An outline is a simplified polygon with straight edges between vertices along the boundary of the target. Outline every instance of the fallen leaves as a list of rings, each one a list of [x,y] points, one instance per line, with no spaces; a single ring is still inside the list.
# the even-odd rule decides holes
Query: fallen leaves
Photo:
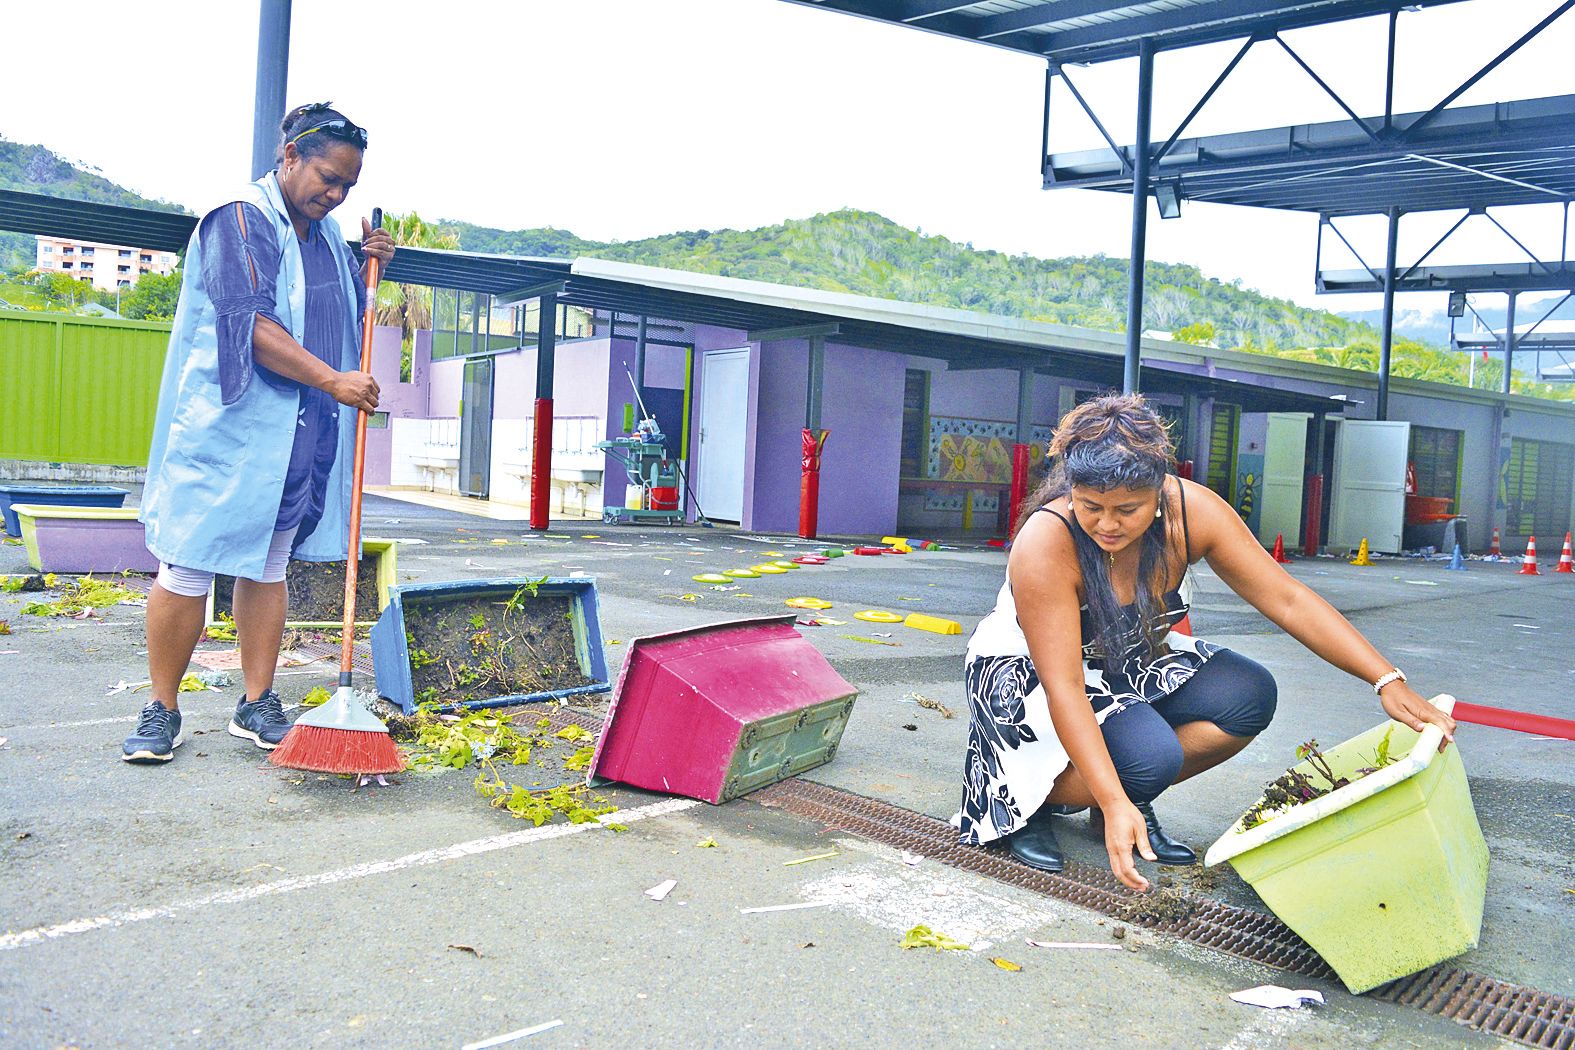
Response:
[[[993,957],[989,960],[1000,969],[1010,972],[1020,972],[1023,966],[1000,957]]]
[[[478,959],[482,957],[482,953],[473,946],[465,944],[451,944],[446,945],[448,949],[455,950],[460,952],[467,953]]]
[[[899,945],[905,950],[916,948],[933,948],[937,950],[969,950],[969,945],[958,941],[923,924],[919,924],[909,929]]]

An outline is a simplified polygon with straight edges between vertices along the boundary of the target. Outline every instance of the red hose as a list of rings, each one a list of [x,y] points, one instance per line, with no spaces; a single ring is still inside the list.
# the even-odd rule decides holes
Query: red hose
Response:
[[[1511,710],[1489,707],[1457,701],[1452,709],[1452,716],[1456,721],[1512,730],[1533,735],[1575,740],[1575,721]]]

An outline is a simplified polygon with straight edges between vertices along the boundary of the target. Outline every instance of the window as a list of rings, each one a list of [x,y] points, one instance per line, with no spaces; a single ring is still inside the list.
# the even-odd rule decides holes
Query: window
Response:
[[[128,279],[121,279],[117,281],[117,287],[130,287],[133,283]]]
[[[1463,431],[1413,425],[1410,430],[1409,461],[1415,471],[1417,495],[1448,498],[1457,501],[1461,466]]]
[[[140,255],[139,261],[143,263],[152,263],[152,254],[144,253]]]
[[[141,266],[139,269],[139,274],[147,274],[150,272],[149,268],[145,266]]]
[[[76,249],[72,246],[66,246],[62,248],[62,254],[67,255],[73,255]]]
[[[928,440],[931,374],[928,370],[907,369],[905,381],[902,422],[900,476],[905,477],[925,477],[928,460]]]
[[[1508,505],[1506,521],[1508,532],[1517,536],[1546,535],[1552,544],[1571,527],[1570,517],[1572,476],[1575,472],[1575,445],[1513,438],[1505,478],[1505,493]]]
[[[1240,409],[1237,405],[1216,401],[1213,410],[1205,484],[1219,495],[1228,503],[1235,505],[1235,488]]]
[[[117,272],[122,274],[129,273],[132,268],[128,265],[118,265],[117,268]]]
[[[73,268],[74,263],[68,260],[61,263],[61,268],[64,270],[69,270]]]
[[[83,271],[91,270],[95,267],[93,263],[83,261],[78,268]]]
[[[118,258],[129,258],[134,254],[132,250],[128,249],[122,249],[118,251]]]
[[[53,254],[55,249],[53,245],[45,245],[42,249],[43,254]]]
[[[91,247],[84,247],[80,250],[83,257],[92,256],[95,254],[95,249]]]

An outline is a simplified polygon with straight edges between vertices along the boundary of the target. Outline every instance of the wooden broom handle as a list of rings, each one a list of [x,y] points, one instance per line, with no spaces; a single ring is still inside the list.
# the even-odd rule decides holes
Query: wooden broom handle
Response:
[[[366,432],[369,416],[365,410],[358,408],[353,461],[353,477],[348,535],[339,686],[348,687],[351,683],[359,561],[361,553],[357,542],[360,532]],[[367,297],[362,322],[362,337],[359,366],[362,372],[371,372],[377,289],[380,279],[380,261],[367,254],[366,261]],[[374,231],[381,227],[382,213],[381,208],[373,208],[371,224]]]

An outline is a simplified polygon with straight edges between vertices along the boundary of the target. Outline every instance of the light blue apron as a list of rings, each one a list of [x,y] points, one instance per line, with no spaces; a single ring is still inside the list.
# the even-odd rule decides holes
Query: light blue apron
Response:
[[[180,296],[163,373],[140,517],[145,526],[147,547],[160,560],[171,565],[253,579],[262,574],[279,509],[297,422],[299,391],[280,389],[249,374],[238,397],[224,405],[220,389],[215,307],[204,286],[200,225],[188,243]],[[277,316],[298,343],[304,338],[306,315],[304,270],[300,247],[273,172],[247,187],[236,199],[254,205],[274,221],[281,262],[276,284]],[[322,517],[311,535],[297,542],[293,557],[316,562],[346,559],[356,411],[340,407],[338,453],[328,480]],[[360,321],[352,278],[353,258],[335,221],[325,216],[319,226],[336,259],[346,305],[340,371],[359,369]]]

